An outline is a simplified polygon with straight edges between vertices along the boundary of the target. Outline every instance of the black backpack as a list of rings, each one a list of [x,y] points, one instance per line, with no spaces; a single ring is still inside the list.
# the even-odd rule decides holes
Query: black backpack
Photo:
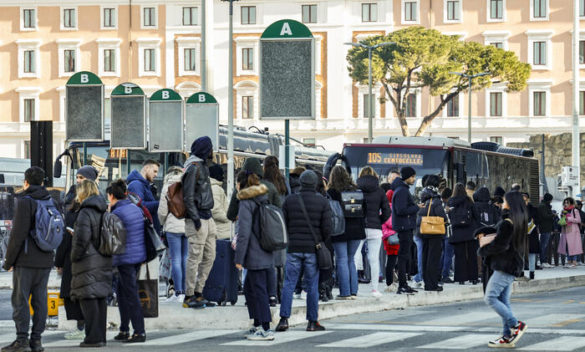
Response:
[[[462,205],[451,209],[449,215],[449,219],[452,227],[456,228],[459,227],[466,227],[472,225],[472,212],[471,207],[466,205]]]
[[[345,191],[341,192],[341,204],[346,218],[360,218],[364,217],[364,196],[361,190],[357,189],[352,191]]]
[[[288,237],[283,211],[278,207],[269,203],[268,201],[260,202],[255,200],[257,207],[253,214],[253,218],[258,221],[259,227],[258,233],[256,235],[262,249],[268,252],[271,252],[287,248],[288,242]]]
[[[105,212],[101,218],[99,241],[98,252],[104,256],[108,256],[124,254],[126,250],[125,246],[126,244],[126,237],[127,233],[123,223],[114,213]]]

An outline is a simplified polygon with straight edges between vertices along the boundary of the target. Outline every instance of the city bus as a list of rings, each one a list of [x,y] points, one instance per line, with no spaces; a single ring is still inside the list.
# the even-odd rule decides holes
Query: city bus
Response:
[[[349,143],[344,145],[342,153],[336,158],[332,157],[325,169],[328,170],[340,160],[351,173],[354,180],[364,166],[372,166],[384,181],[387,175],[394,170],[398,170],[402,167],[409,166],[415,169],[417,174],[417,184],[420,188],[420,179],[427,174],[434,174],[442,176],[447,182],[447,186],[451,188],[458,182],[465,183],[469,181],[476,183],[477,187],[486,186],[493,192],[498,185],[508,190],[515,184],[519,184],[522,190],[529,193],[534,202],[539,201],[539,165],[531,150],[503,147],[498,144],[489,142],[481,142],[470,144],[461,140],[437,137],[405,137],[388,136],[375,138],[372,144],[357,144]]]

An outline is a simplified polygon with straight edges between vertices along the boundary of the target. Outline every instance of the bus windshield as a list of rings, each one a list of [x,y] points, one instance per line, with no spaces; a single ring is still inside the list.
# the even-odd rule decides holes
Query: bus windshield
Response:
[[[415,146],[411,147],[379,146],[346,146],[343,153],[346,158],[352,172],[352,176],[355,180],[364,166],[371,166],[380,176],[382,182],[386,182],[386,177],[393,169],[398,171],[405,166],[409,166],[415,169],[417,180],[427,174],[432,174],[441,175],[446,178],[448,177],[448,150],[440,149],[429,149],[419,148]]]

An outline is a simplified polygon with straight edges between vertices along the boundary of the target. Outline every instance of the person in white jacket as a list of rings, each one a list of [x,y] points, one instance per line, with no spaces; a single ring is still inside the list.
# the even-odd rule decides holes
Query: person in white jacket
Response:
[[[173,280],[175,291],[174,296],[169,297],[168,301],[173,302],[183,302],[185,294],[185,287],[186,265],[189,248],[187,237],[185,235],[185,223],[184,219],[177,219],[168,209],[167,195],[169,186],[180,181],[183,174],[183,168],[174,166],[169,168],[165,177],[158,210],[158,217],[165,233],[167,238],[170,253],[171,263],[171,276]]]
[[[214,206],[212,210],[212,217],[216,224],[217,232],[217,239],[230,239],[231,231],[231,222],[227,217],[228,204],[226,194],[222,186],[224,179],[224,172],[220,164],[215,164],[209,168],[211,185],[214,202]]]

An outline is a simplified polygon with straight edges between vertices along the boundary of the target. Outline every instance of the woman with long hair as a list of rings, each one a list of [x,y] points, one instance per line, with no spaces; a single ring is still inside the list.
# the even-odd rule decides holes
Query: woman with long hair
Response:
[[[558,253],[567,256],[567,268],[575,268],[577,264],[577,256],[583,253],[579,225],[582,220],[579,212],[575,207],[575,199],[568,197],[563,202],[563,208],[562,215],[565,219],[565,225],[562,225],[562,229],[558,249]]]
[[[481,240],[484,234],[479,235],[482,245],[478,253],[485,258],[485,263],[494,271],[487,284],[484,300],[502,319],[503,325],[503,331],[502,336],[488,343],[488,347],[515,347],[515,345],[527,329],[527,325],[517,319],[511,309],[510,298],[515,277],[523,275],[523,258],[521,254],[528,228],[528,214],[524,200],[520,192],[507,192],[504,197],[502,219],[497,225],[496,237],[490,242]]]
[[[277,157],[273,156],[269,156],[264,159],[263,165],[264,173],[264,180],[271,182],[276,188],[276,189],[283,200],[287,193],[286,181],[279,169],[279,161]]]
[[[332,238],[335,256],[336,267],[340,293],[337,299],[342,300],[350,300],[356,298],[358,290],[358,280],[354,257],[361,241],[366,238],[365,229],[365,212],[363,217],[345,217],[345,232],[341,235],[336,236]],[[343,166],[337,165],[332,169],[327,192],[332,199],[338,201],[343,207],[342,196],[342,192],[347,191],[356,191],[357,187]]]
[[[454,192],[448,203],[450,209],[449,214],[449,218],[452,228],[452,235],[448,240],[453,246],[454,250],[455,266],[454,281],[459,282],[462,286],[467,280],[476,285],[478,282],[477,250],[478,246],[477,241],[474,236],[474,232],[478,222],[478,217],[473,206],[473,201],[467,194],[465,187],[462,183],[457,183],[455,187]]]

